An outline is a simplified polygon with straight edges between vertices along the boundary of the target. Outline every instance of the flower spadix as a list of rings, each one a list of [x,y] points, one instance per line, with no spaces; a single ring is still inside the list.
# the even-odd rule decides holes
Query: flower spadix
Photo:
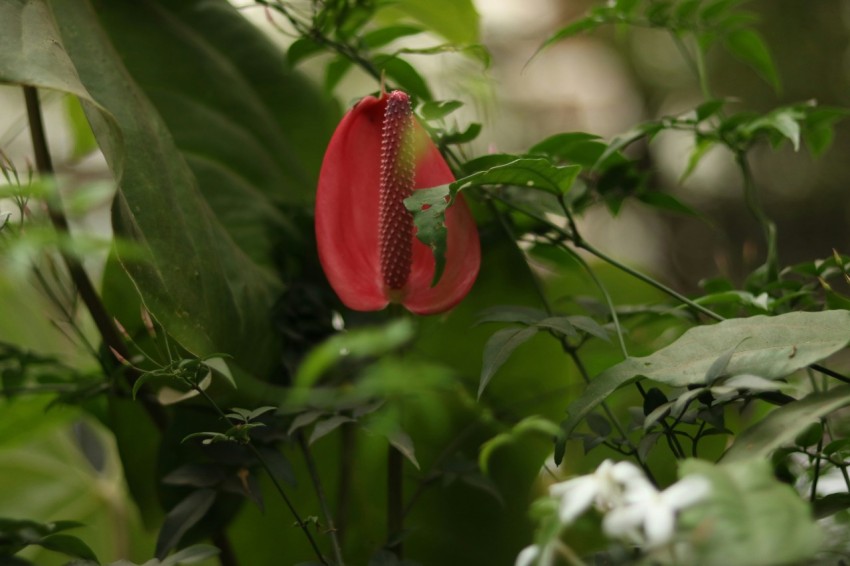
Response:
[[[343,117],[330,142],[321,169],[316,200],[315,227],[320,262],[332,287],[344,304],[353,310],[370,311],[383,309],[390,303],[399,303],[416,314],[435,314],[452,308],[468,293],[476,278],[480,262],[480,247],[476,226],[468,208],[460,194],[446,211],[447,244],[445,269],[436,285],[432,286],[436,264],[431,249],[416,239],[412,216],[402,202],[416,190],[450,183],[455,180],[448,166],[423,128],[413,117],[408,95],[398,90],[377,98],[370,96],[363,99]]]

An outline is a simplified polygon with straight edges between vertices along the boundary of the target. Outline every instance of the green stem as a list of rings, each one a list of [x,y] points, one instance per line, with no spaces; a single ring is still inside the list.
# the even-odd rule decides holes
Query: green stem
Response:
[[[756,184],[745,152],[740,149],[735,152],[735,158],[742,175],[744,186],[744,195],[747,206],[761,227],[763,232],[767,248],[767,257],[766,262],[768,281],[774,281],[778,279],[778,255],[776,239],[776,225],[766,214],[760,201]]]
[[[327,500],[314,458],[311,450],[301,431],[297,431],[297,439],[300,447],[305,459],[310,477],[314,487],[327,527],[328,532],[331,538],[332,548],[337,566],[344,566],[343,554],[332,515]]]
[[[273,472],[270,466],[261,453],[250,441],[245,444],[266,472],[278,492],[281,496],[300,529],[303,531],[320,563],[327,566],[328,564],[321,552],[316,541],[310,532],[308,527],[297,511]],[[230,422],[226,415],[218,405],[209,395],[205,390],[193,382],[192,387],[213,409],[225,422]]]
[[[64,263],[82,301],[85,305],[104,343],[125,359],[130,359],[131,356],[112,319],[108,313],[81,262],[70,254],[59,251]],[[54,176],[54,169],[47,142],[37,88],[25,85],[23,89],[37,171],[44,176]],[[48,199],[46,203],[49,217],[57,232],[64,235],[70,235],[68,222],[63,212]],[[159,405],[143,401],[143,407],[159,431],[164,431],[167,425],[165,414]],[[129,370],[123,372],[131,388],[139,376],[137,372]]]
[[[404,457],[402,453],[390,443],[388,447],[387,470],[387,547],[394,552],[399,560],[403,558],[403,546],[401,538],[403,533],[404,525],[403,476],[403,465]]]

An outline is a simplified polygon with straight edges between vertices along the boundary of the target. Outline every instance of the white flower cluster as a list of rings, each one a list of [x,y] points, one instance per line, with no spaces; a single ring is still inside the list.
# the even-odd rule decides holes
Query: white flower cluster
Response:
[[[710,491],[710,482],[702,476],[688,476],[661,492],[651,483],[641,469],[629,462],[613,462],[605,459],[593,474],[578,477],[550,486],[550,496],[558,501],[558,518],[561,526],[567,526],[592,507],[604,515],[602,525],[604,532],[608,537],[636,545],[650,551],[668,544],[672,541],[675,530],[675,521],[677,512],[702,500]],[[553,564],[555,555],[562,546],[557,539],[547,546],[533,545],[526,548],[517,556],[515,566],[547,565]]]

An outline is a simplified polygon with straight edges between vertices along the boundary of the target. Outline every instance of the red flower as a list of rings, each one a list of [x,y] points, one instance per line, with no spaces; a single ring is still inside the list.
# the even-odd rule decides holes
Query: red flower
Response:
[[[456,305],[472,287],[478,272],[480,261],[479,239],[475,223],[461,194],[446,211],[447,244],[445,269],[438,283],[431,288],[435,267],[432,251],[415,237],[412,215],[405,208],[403,202],[414,190],[446,184],[455,180],[448,166],[425,131],[412,115],[408,96],[399,90],[378,97],[366,97],[344,116],[328,146],[320,174],[316,202],[315,225],[320,262],[331,285],[344,304],[353,310],[366,311],[380,310],[390,303],[399,303],[416,314],[432,314],[445,311]]]

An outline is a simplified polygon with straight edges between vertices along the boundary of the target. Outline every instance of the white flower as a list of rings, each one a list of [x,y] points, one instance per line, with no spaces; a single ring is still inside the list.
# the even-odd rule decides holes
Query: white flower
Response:
[[[710,482],[702,476],[689,476],[672,485],[660,493],[649,481],[642,477],[627,485],[622,504],[613,508],[603,519],[603,529],[607,535],[614,538],[627,539],[637,544],[645,545],[648,549],[668,544],[672,539],[675,528],[675,518],[677,512],[696,503],[705,497],[710,492]]]
[[[615,463],[609,460],[604,460],[593,474],[582,476],[550,486],[550,495],[556,498],[560,498],[559,517],[562,524],[569,524],[593,505],[600,511],[604,512],[621,504],[623,499],[624,491],[624,486],[639,480],[644,480],[643,472],[635,465],[626,461]]]

